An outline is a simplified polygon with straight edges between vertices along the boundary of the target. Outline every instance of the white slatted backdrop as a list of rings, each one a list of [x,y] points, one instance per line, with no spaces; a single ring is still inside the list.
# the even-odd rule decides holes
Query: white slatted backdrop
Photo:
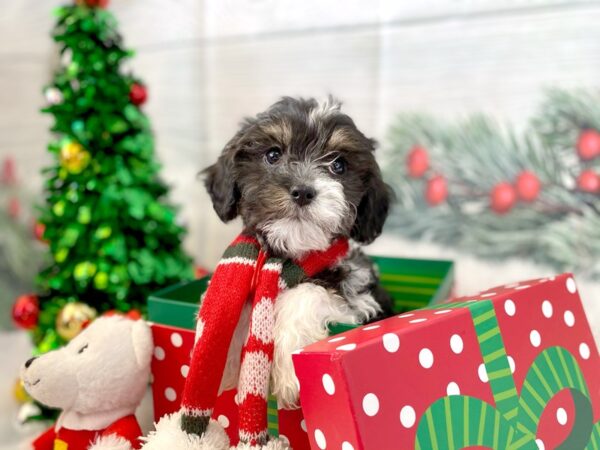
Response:
[[[449,117],[481,110],[521,124],[531,112],[544,85],[597,87],[600,74],[600,0],[372,0],[112,0],[111,8],[118,17],[126,43],[138,52],[132,67],[149,85],[150,99],[147,108],[157,135],[157,151],[165,167],[163,177],[173,185],[173,199],[183,207],[181,215],[191,230],[186,245],[200,263],[211,266],[240,224],[221,226],[207,202],[207,198],[195,176],[198,170],[212,162],[243,116],[261,110],[282,95],[322,96],[331,92],[343,100],[361,128],[380,140],[396,111],[412,109],[428,110]],[[49,34],[53,21],[51,10],[59,0],[4,0],[0,2],[0,156],[14,155],[21,175],[33,191],[41,188],[40,168],[49,161],[45,149],[48,139],[49,120],[36,111],[44,103],[40,88],[50,78],[55,57]],[[378,251],[459,258],[459,293],[526,276],[547,273],[547,269],[516,261],[498,267],[430,245],[409,245],[397,238],[386,236],[373,248]],[[588,312],[600,330],[600,307],[587,297]],[[599,286],[583,282],[582,289],[588,297],[600,295]],[[480,274],[476,281],[468,276],[475,272]]]

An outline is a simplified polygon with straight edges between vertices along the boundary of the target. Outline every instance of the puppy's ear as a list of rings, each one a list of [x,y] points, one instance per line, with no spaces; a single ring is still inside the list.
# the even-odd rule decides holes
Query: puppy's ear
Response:
[[[205,169],[202,173],[205,177],[205,186],[211,198],[214,209],[219,217],[223,222],[227,222],[235,218],[238,214],[238,203],[240,196],[236,183],[234,167],[235,156],[239,149],[239,143],[241,132],[239,132],[227,145],[215,164]]]
[[[383,181],[380,169],[375,162],[375,168],[370,172],[366,191],[357,209],[357,217],[351,232],[351,237],[358,242],[368,244],[375,240],[381,233],[389,211],[390,205],[394,197],[391,187]]]

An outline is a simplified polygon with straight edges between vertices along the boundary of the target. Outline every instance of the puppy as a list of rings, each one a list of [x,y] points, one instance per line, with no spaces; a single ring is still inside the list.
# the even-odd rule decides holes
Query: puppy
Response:
[[[342,236],[352,239],[352,249],[345,260],[301,284],[280,294],[275,303],[275,350],[271,381],[272,390],[284,408],[297,406],[299,388],[294,372],[291,355],[295,350],[326,337],[330,323],[363,323],[380,319],[391,314],[392,300],[382,289],[371,261],[360,249],[360,245],[372,242],[381,232],[388,213],[392,194],[390,187],[384,183],[374,156],[375,142],[359,131],[350,117],[341,111],[341,104],[332,98],[320,104],[313,99],[298,99],[285,97],[254,118],[246,119],[240,129],[228,143],[216,163],[205,170],[205,184],[218,215],[225,223],[241,215],[246,232],[252,232],[271,254],[284,258],[299,259],[309,252],[328,248],[333,240]],[[235,387],[238,379],[240,351],[247,336],[249,314],[243,313],[229,350],[228,362],[221,386],[222,390]]]

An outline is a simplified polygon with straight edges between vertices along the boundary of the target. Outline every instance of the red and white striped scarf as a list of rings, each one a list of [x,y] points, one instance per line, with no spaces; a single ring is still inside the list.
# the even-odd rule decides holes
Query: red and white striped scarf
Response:
[[[268,441],[267,420],[267,399],[269,392],[269,381],[274,349],[273,331],[274,319],[274,303],[280,291],[293,287],[305,279],[333,266],[348,254],[349,245],[347,239],[337,239],[327,250],[309,253],[299,261],[285,260],[268,255],[253,236],[242,234],[235,239],[225,252],[213,275],[200,309],[197,342],[194,348],[182,400],[182,428],[186,431],[201,435],[206,429],[216,401],[231,341],[245,302],[252,301],[252,311],[248,338],[242,350],[238,392],[240,427],[240,441],[252,445],[264,445]]]

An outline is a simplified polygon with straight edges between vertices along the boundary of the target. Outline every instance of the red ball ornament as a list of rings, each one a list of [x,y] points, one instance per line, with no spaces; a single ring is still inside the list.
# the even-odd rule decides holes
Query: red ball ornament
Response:
[[[147,92],[146,88],[142,84],[135,83],[131,85],[129,96],[130,100],[134,105],[138,106],[146,102],[147,96]]]
[[[12,312],[12,316],[14,324],[19,327],[25,329],[31,329],[36,327],[38,323],[39,313],[39,302],[37,296],[33,294],[23,295],[18,297],[13,305]]]
[[[591,160],[600,155],[600,133],[596,130],[592,129],[588,129],[581,132],[578,139],[576,146],[579,157],[584,160]]]
[[[577,185],[579,190],[590,193],[600,193],[600,175],[596,173],[592,170],[588,169],[581,172],[577,179]]]
[[[431,178],[427,181],[425,196],[427,201],[431,206],[435,206],[441,204],[447,199],[448,193],[447,183],[445,178],[440,175],[436,175]]]
[[[414,178],[419,178],[423,176],[429,168],[429,158],[428,153],[426,149],[420,146],[414,146],[408,154],[406,159],[406,163],[409,175]]]
[[[35,237],[38,241],[45,242],[44,238],[43,236],[46,228],[44,224],[36,221],[34,224],[33,231]]]
[[[516,188],[519,198],[524,201],[529,202],[534,201],[538,196],[541,188],[541,184],[537,176],[533,172],[527,171],[522,171],[519,175],[516,180]]]
[[[490,205],[492,210],[498,214],[504,214],[511,210],[515,204],[517,199],[517,193],[514,187],[510,183],[502,182],[493,187],[490,198]]]

